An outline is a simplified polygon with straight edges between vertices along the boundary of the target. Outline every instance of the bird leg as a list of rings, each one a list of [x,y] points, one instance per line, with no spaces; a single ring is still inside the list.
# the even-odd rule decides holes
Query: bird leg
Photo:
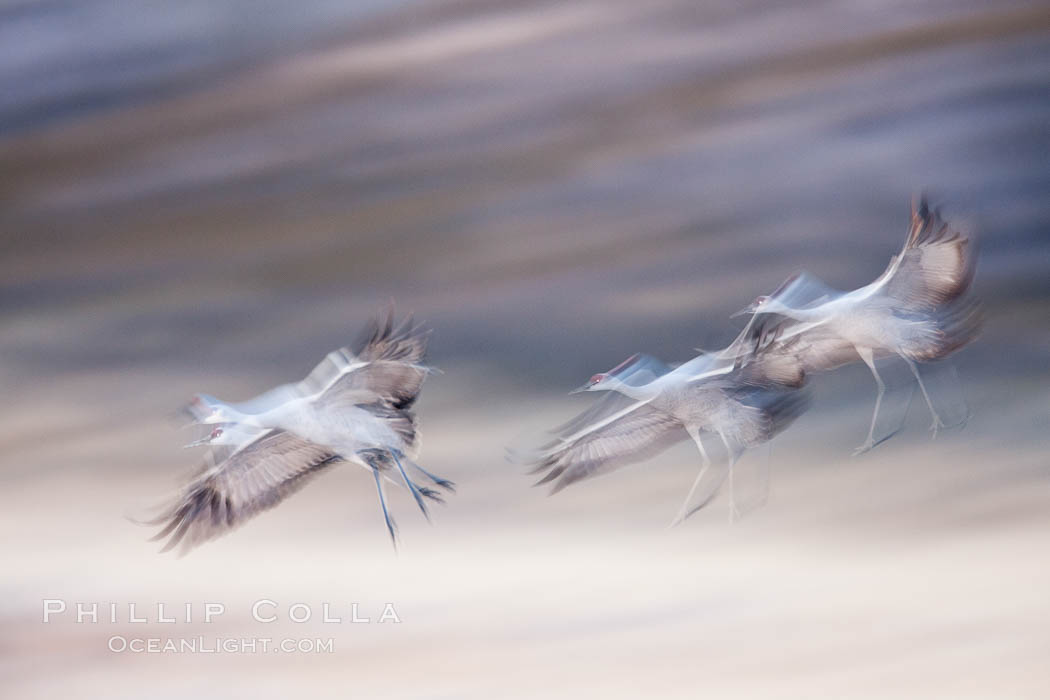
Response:
[[[877,446],[890,439],[900,432],[903,427],[909,413],[914,397],[914,392],[915,388],[913,384],[909,390],[908,398],[905,404],[905,408],[897,425],[894,429],[884,436],[874,442],[873,447]]]
[[[428,521],[430,520],[430,516],[418,487],[409,477],[402,464],[399,458],[396,450],[390,449],[389,453],[395,462],[406,486],[412,495],[418,506]]]
[[[447,479],[435,475],[426,470],[419,465],[413,462],[410,462],[411,466],[417,470],[434,483],[434,484],[451,492],[455,492],[455,483]]]
[[[701,456],[702,464],[698,474],[691,487],[678,513],[671,523],[670,527],[675,527],[685,520],[695,509],[691,511],[687,511],[689,503],[702,479],[710,465],[710,460],[706,452],[699,434],[699,431],[695,428],[689,428],[688,431],[690,436],[696,444]],[[704,505],[710,499],[710,495],[704,502]]]
[[[961,383],[958,376],[957,370],[954,363],[947,361],[949,369],[951,370],[952,377],[955,384],[959,389],[960,393],[960,399],[965,409],[963,413],[963,417],[955,424],[950,427],[958,427],[965,426],[968,422],[972,414],[964,393],[963,394]]]
[[[885,391],[885,386],[878,373],[876,368],[872,351],[870,348],[857,348],[857,352],[861,358],[869,368],[872,373],[877,385],[877,396],[868,435],[866,441],[854,451],[854,457],[868,451],[875,446],[873,435],[882,398]]]
[[[734,467],[738,457],[738,451],[733,448],[723,432],[719,431],[719,434],[728,452],[729,458],[729,473],[728,471],[730,490],[730,508],[729,517],[730,523],[735,522],[735,519],[741,515],[736,505],[734,493]]]
[[[372,467],[373,474],[377,488],[384,519],[392,540],[395,550],[397,547],[396,525],[389,513],[385,498],[384,490],[378,468]]]
[[[917,381],[931,413],[933,420],[930,429],[933,433],[933,437],[935,437],[939,428],[946,428],[945,424],[942,422],[933,405],[920,374],[917,366],[910,358],[904,357],[905,361],[909,366]]]

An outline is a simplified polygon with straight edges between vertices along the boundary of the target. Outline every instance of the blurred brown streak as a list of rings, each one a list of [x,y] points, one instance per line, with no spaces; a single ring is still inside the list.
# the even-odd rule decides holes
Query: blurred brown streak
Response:
[[[49,183],[78,180],[137,157],[233,127],[246,130],[254,122],[289,121],[325,102],[351,97],[362,101],[407,79],[421,82],[455,69],[455,61],[493,51],[487,43],[423,63],[413,61],[413,50],[438,28],[409,26],[409,36],[398,34],[292,58],[270,67],[220,79],[215,87],[115,114],[105,114],[72,126],[66,124],[0,143],[0,168],[18,175],[0,182],[0,195],[16,205],[21,196]],[[658,117],[676,117],[697,127],[696,117],[735,105],[758,86],[769,97],[807,89],[805,78],[890,56],[1047,31],[1050,18],[1043,7],[1004,10],[842,42],[829,41],[755,61],[744,55],[740,65],[707,76],[705,71],[650,90],[636,91],[621,102],[603,102],[598,109],[581,109],[575,119],[588,125],[570,138],[507,154],[486,164],[494,172],[508,172],[508,164],[519,177],[507,187],[526,185],[530,179],[549,177],[561,163],[572,163],[637,136],[638,126]],[[552,8],[540,7],[543,18],[496,15],[508,23],[517,19],[550,22],[549,31],[522,40],[547,39],[554,33],[570,32],[595,19],[587,12],[566,12],[565,22],[551,21]],[[353,156],[354,134],[345,134],[349,142],[327,157],[333,161]],[[467,17],[456,31],[470,32],[477,19]],[[634,148],[657,149],[661,143],[645,141]],[[292,163],[274,163],[273,168],[297,167]]]
[[[327,53],[309,54],[243,75],[224,78],[214,88],[115,114],[106,114],[74,126],[64,125],[0,144],[0,169],[18,175],[0,182],[0,196],[16,204],[20,196],[48,183],[76,180],[151,151],[202,138],[234,126],[245,129],[254,121],[290,120],[324,102],[349,97],[362,100],[399,82],[405,72],[415,81],[455,69],[446,63],[463,57],[458,52],[435,62],[413,63],[412,40],[436,31],[427,27],[406,37],[390,36],[355,48],[339,47]],[[589,124],[586,131],[575,133],[568,143],[562,140],[511,153],[487,164],[493,172],[506,172],[509,164],[520,179],[506,186],[524,186],[530,178],[549,177],[560,162],[575,162],[635,135],[639,126],[663,115],[693,122],[699,113],[730,107],[759,87],[767,94],[808,88],[802,79],[889,56],[1050,30],[1050,16],[1042,7],[1000,11],[838,43],[831,42],[743,64],[712,76],[700,74],[628,96],[622,103],[603,103],[600,109],[582,109],[576,118]],[[392,54],[387,61],[368,61],[370,54],[379,50]],[[408,43],[401,51],[388,49],[385,41]],[[330,154],[332,160],[353,156],[353,150]],[[554,29],[567,32],[580,27],[577,21]],[[661,144],[646,141],[633,147],[651,149]],[[334,61],[338,68],[325,70],[325,65]],[[469,31],[472,20],[467,18],[463,30]],[[287,168],[290,164],[276,163],[274,168]],[[479,51],[469,51],[472,60]]]

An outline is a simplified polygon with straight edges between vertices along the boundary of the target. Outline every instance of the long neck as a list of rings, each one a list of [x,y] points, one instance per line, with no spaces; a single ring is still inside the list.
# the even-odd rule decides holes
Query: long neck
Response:
[[[803,321],[816,320],[818,316],[814,313],[817,309],[800,309],[788,306],[775,299],[771,299],[762,307],[761,312],[766,312],[779,314],[796,320]]]
[[[246,426],[261,428],[262,427],[275,427],[272,424],[275,417],[267,414],[270,412],[252,413],[244,411],[242,404],[226,404],[224,407],[224,412],[231,422]]]
[[[614,376],[610,376],[603,383],[601,388],[618,392],[633,399],[640,400],[650,398],[654,393],[650,385],[633,386],[626,383]]]

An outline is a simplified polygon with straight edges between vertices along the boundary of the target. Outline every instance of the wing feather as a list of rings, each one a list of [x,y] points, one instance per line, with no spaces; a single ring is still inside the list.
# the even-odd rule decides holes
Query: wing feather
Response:
[[[799,309],[806,309],[813,308],[843,295],[842,291],[831,287],[815,276],[805,271],[799,271],[788,278],[775,290],[769,295],[769,299],[774,299],[789,307]]]
[[[147,524],[165,525],[152,540],[168,539],[162,551],[168,551],[180,545],[182,554],[204,542],[224,534],[264,510],[271,508],[299,489],[312,477],[341,458],[327,447],[314,444],[282,430],[269,430],[252,439],[218,464],[207,467],[183,489],[175,503],[162,515]]]
[[[674,416],[649,406],[647,402],[638,402],[634,405],[606,417],[591,427],[579,430],[567,438],[560,438],[542,448],[534,460],[532,473],[547,472],[537,484],[554,482],[552,494],[577,481],[606,473],[622,466],[654,456],[687,436],[682,425]]]
[[[409,318],[399,325],[394,326],[392,312],[388,311],[371,321],[358,344],[356,353],[345,347],[331,352],[300,382],[281,385],[248,400],[232,405],[244,414],[257,415],[294,400],[303,399],[322,404],[327,410],[337,410],[355,405],[380,402],[394,409],[407,411],[414,404],[423,383],[431,370],[422,364],[430,332]],[[187,409],[198,421],[205,415],[192,404]]]
[[[913,204],[909,233],[903,250],[892,259],[884,272],[871,286],[890,298],[902,309],[917,311],[930,311],[959,298],[969,289],[975,272],[976,254],[974,242],[971,236],[945,222],[937,210],[931,210],[924,195],[917,204]]]
[[[430,332],[410,317],[399,325],[394,326],[392,312],[387,313],[373,320],[363,335],[356,353],[343,349],[330,354],[325,361],[336,368],[334,378],[326,382],[323,392],[317,400],[334,409],[341,405],[367,403],[379,400],[395,409],[404,410],[411,408],[417,398],[422,385],[431,370],[423,365]],[[322,376],[327,376],[330,370],[319,367]]]
[[[860,359],[853,345],[828,329],[822,323],[810,322],[801,322],[775,314],[757,314],[753,330],[756,338],[755,367],[752,371],[774,379],[774,383],[790,386],[801,386],[807,373],[833,369]]]

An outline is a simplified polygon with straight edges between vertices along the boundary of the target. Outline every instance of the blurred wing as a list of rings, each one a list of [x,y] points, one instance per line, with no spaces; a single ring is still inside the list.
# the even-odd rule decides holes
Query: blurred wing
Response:
[[[805,372],[826,371],[860,360],[859,356],[854,345],[838,336],[826,333],[819,329],[815,329],[809,335],[803,334],[800,338],[795,354]]]
[[[388,312],[385,316],[374,320],[367,329],[355,356],[344,349],[330,354],[303,383],[310,382],[314,376],[324,387],[317,400],[333,408],[342,405],[365,403],[380,400],[399,410],[409,409],[415,401],[430,369],[422,365],[430,332],[409,318],[397,327],[393,325],[392,314]]]
[[[806,368],[799,356],[805,341],[803,337],[823,325],[826,320],[798,321],[779,314],[758,312],[752,314],[747,325],[730,345],[714,354],[723,364],[713,364],[697,374],[699,379],[725,374],[731,369],[740,369],[735,376],[742,383],[765,385],[801,386],[804,381]],[[788,307],[796,309],[813,309],[844,296],[843,292],[828,286],[819,279],[805,272],[799,272],[786,279],[769,297]],[[727,370],[726,361],[734,364]]]
[[[888,267],[868,288],[868,294],[879,292],[894,300],[901,307],[911,310],[932,310],[957,298],[967,291],[973,279],[976,258],[975,247],[969,236],[949,226],[936,210],[931,211],[924,196],[917,205],[913,205],[909,233],[904,247],[900,253],[892,258]]]
[[[366,363],[353,355],[347,348],[341,348],[331,352],[300,382],[291,386],[297,396],[306,397],[314,397],[322,394],[338,382],[345,376],[364,367]]]
[[[736,354],[736,350],[732,345],[724,350],[710,353],[705,352],[674,369],[674,373],[685,381],[691,383],[710,381],[727,378],[739,364],[739,358]]]
[[[282,430],[268,430],[237,449],[225,461],[205,470],[186,487],[177,501],[168,511],[148,524],[167,524],[152,540],[169,539],[161,551],[168,551],[180,544],[183,553],[201,543],[223,534],[262,511],[272,507],[297,490],[311,477],[339,459],[338,455],[328,448],[308,442]]]
[[[564,439],[568,439],[575,433],[627,411],[637,405],[637,400],[612,391],[604,391],[603,395],[588,408],[578,416],[548,431],[554,436]]]
[[[652,356],[640,353],[636,353],[619,365],[611,370],[607,374],[614,376],[629,386],[637,387],[645,385],[670,372],[671,368],[666,364]]]
[[[805,382],[805,368],[795,352],[777,340],[777,335],[791,319],[773,314],[757,314],[752,316],[747,326],[732,344],[721,353],[727,357],[735,358],[739,366],[731,376],[739,384],[755,386],[778,386],[799,387]]]
[[[754,361],[758,372],[770,377],[774,382],[790,386],[799,386],[807,372],[829,370],[860,359],[854,346],[836,334],[831,332],[821,323],[801,322],[773,314],[758,314],[753,329],[756,345]]]
[[[346,375],[366,365],[356,358],[345,347],[330,353],[315,367],[305,379],[299,382],[280,385],[248,400],[231,404],[236,410],[249,415],[257,415],[268,411],[276,407],[298,399],[316,399]]]
[[[803,271],[795,274],[788,278],[773,292],[768,296],[792,308],[801,309],[812,308],[842,296],[843,292],[827,285],[820,279]]]
[[[579,480],[606,473],[626,464],[642,460],[655,455],[686,437],[682,424],[670,414],[653,408],[645,401],[635,403],[565,437],[560,438],[544,447],[534,461],[532,473],[547,472],[537,485],[557,480],[552,489],[552,494]]]
[[[588,427],[601,424],[611,417],[625,412],[637,406],[639,401],[614,391],[603,392],[603,394],[589,408],[565,423],[551,430],[550,433],[564,439]],[[607,373],[634,387],[643,386],[672,371],[670,367],[654,357],[643,354],[635,354]]]
[[[356,354],[347,348],[341,348],[329,353],[301,382],[278,386],[250,400],[234,404],[235,408],[247,414],[259,414],[290,401],[303,398],[322,403],[331,409],[380,400],[398,409],[409,408],[415,400],[422,384],[430,370],[420,364],[425,353],[429,333],[410,318],[395,328],[390,311],[370,322],[359,344],[360,349]]]

